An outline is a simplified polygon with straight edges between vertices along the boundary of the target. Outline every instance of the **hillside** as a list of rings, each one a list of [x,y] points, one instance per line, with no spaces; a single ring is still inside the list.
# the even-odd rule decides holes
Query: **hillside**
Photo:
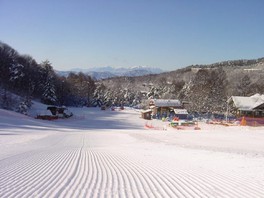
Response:
[[[133,96],[142,101],[151,97],[158,98],[175,98],[191,102],[190,103],[189,110],[201,112],[215,111],[220,112],[224,111],[225,107],[225,103],[228,98],[233,95],[238,95],[249,96],[258,93],[264,93],[264,58],[258,58],[260,59],[227,61],[205,65],[193,65],[173,71],[152,75],[148,75],[136,77],[116,77],[99,81],[108,89],[116,93],[113,95],[122,97],[124,95],[123,100],[126,101],[129,96]],[[122,88],[119,87],[123,84]]]
[[[224,61],[207,65],[194,65],[168,72],[159,73],[158,69],[144,67],[122,68],[114,68],[110,67],[93,69],[98,74],[97,79],[101,79],[103,70],[106,78],[111,72],[115,71],[115,77],[99,80],[95,80],[82,69],[76,69],[74,73],[64,73],[65,76],[58,76],[51,63],[48,60],[38,63],[33,58],[28,55],[21,55],[14,49],[8,45],[0,42],[0,107],[6,109],[15,110],[25,114],[30,105],[32,98],[49,105],[84,106],[99,106],[103,105],[112,106],[119,106],[121,105],[145,107],[149,98],[177,99],[184,101],[189,102],[188,110],[194,112],[215,112],[222,113],[226,111],[226,101],[231,95],[245,96],[249,96],[257,93],[264,94],[264,58],[245,60]]]

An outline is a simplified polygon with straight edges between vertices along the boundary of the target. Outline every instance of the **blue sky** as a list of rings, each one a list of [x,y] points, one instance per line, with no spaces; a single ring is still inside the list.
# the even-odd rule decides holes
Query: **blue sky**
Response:
[[[264,11],[264,0],[129,0],[45,0],[0,0],[0,41],[8,44],[22,54],[29,54],[39,62],[49,59],[54,68],[60,70],[66,70],[77,67],[85,68],[107,66],[121,67],[142,66],[150,66],[157,67],[167,70],[173,70],[193,64],[207,64],[227,60],[260,58],[264,56]]]

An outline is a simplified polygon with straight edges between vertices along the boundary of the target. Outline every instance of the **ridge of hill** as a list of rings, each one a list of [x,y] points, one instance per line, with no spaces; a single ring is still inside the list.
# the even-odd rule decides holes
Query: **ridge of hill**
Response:
[[[89,75],[93,78],[97,80],[115,77],[122,76],[128,76],[132,77],[137,76],[141,76],[151,74],[158,74],[163,72],[164,71],[159,68],[150,67],[144,66],[138,66],[126,68],[122,67],[117,68],[109,66],[105,67],[96,67],[88,69],[86,69],[76,68],[69,71],[56,71],[58,75],[63,76],[67,76],[70,72],[77,73],[81,72]]]

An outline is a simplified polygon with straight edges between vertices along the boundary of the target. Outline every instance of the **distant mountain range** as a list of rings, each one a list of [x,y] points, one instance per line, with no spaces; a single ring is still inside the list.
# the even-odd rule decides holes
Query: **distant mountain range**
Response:
[[[109,66],[105,66],[107,67],[97,67],[86,69],[76,68],[69,71],[56,71],[58,75],[63,76],[67,76],[70,72],[79,73],[77,72],[82,72],[89,75],[95,79],[99,80],[113,77],[124,76],[134,77],[135,76],[141,76],[151,74],[158,74],[164,72],[164,71],[158,68],[142,66],[138,66],[127,68],[122,67],[118,68],[116,68]]]

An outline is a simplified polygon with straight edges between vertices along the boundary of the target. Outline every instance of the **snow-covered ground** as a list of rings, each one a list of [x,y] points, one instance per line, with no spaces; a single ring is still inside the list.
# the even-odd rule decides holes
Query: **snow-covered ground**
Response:
[[[53,121],[39,120],[4,110],[0,110],[0,197],[136,197],[247,197],[251,198],[258,197],[264,197],[264,128],[232,126],[229,127],[199,123],[200,130],[177,130],[164,125],[168,124],[160,121],[147,121],[140,118],[140,112],[130,109],[126,109],[122,111],[102,111],[96,108],[70,108],[74,114],[72,118]],[[146,123],[155,127],[151,130],[143,128]],[[41,110],[33,107],[32,114]],[[156,130],[166,128],[168,130]]]

